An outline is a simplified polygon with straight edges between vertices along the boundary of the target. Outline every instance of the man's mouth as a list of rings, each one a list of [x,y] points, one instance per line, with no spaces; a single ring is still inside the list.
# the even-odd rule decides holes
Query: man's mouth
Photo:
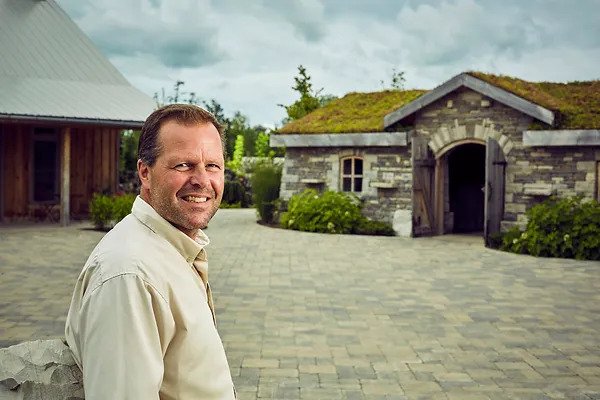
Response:
[[[203,203],[207,201],[207,197],[201,197],[188,195],[183,197],[183,200],[194,203]]]

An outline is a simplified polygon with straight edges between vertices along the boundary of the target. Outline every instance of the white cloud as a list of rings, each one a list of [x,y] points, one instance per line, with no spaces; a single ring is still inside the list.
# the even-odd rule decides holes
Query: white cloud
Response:
[[[406,72],[407,87],[433,88],[461,71],[477,70],[518,76],[530,80],[587,80],[600,78],[600,26],[597,22],[600,6],[599,0],[579,0],[575,3],[561,0],[502,1],[486,0],[372,0],[293,0],[285,1],[253,0],[57,0],[131,82],[150,95],[163,88],[170,90],[176,80],[184,80],[186,90],[195,92],[204,99],[216,98],[230,115],[237,109],[248,115],[253,124],[276,124],[285,116],[278,103],[290,104],[297,97],[291,88],[299,63],[307,67],[315,88],[340,96],[351,91],[372,91],[381,89],[380,80],[389,82],[393,68]]]

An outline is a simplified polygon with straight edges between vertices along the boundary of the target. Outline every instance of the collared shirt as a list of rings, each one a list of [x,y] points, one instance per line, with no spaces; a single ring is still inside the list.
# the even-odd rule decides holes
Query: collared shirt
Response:
[[[66,339],[83,374],[85,396],[87,400],[126,399],[196,400],[201,399],[229,400],[235,398],[232,380],[224,349],[213,319],[212,303],[207,292],[207,262],[204,246],[208,244],[208,237],[200,231],[197,240],[193,240],[166,221],[148,204],[138,196],[134,203],[132,212],[105,235],[90,255],[76,284],[65,327]]]

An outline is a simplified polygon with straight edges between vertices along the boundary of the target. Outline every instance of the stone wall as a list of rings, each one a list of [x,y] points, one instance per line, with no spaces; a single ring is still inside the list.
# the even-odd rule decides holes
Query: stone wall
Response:
[[[600,149],[592,147],[524,147],[523,142],[523,131],[528,129],[534,121],[528,116],[470,89],[463,88],[455,91],[433,103],[417,114],[415,121],[415,129],[418,134],[430,138],[430,146],[436,155],[440,155],[457,143],[470,141],[484,141],[489,135],[499,141],[507,160],[505,179],[505,210],[502,225],[504,230],[515,224],[522,225],[526,223],[525,211],[535,204],[554,194],[561,196],[583,195],[588,198],[596,198],[597,185],[597,163],[600,158]],[[449,213],[447,197],[445,203],[445,211]]]
[[[71,351],[61,340],[41,340],[23,343],[0,350],[0,399],[5,400],[80,400],[84,399],[84,393],[81,372],[74,360]]]
[[[359,147],[355,148],[333,147],[320,147],[316,148],[287,148],[280,192],[280,197],[287,202],[293,194],[299,193],[308,187],[313,189],[341,191],[341,180],[340,171],[341,159],[350,156],[355,156],[363,158],[363,190],[358,196],[363,202],[363,212],[365,216],[373,219],[390,223],[396,222],[398,232],[405,234],[410,233],[410,227],[400,227],[399,224],[406,224],[406,214],[410,215],[412,191],[412,173],[409,147]]]

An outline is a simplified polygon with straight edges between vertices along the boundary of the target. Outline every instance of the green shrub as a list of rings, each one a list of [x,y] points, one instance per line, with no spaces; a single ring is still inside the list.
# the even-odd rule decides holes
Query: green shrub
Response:
[[[136,196],[133,194],[128,194],[112,196],[96,193],[93,196],[89,206],[90,212],[90,218],[97,229],[109,229],[131,212],[131,209]]]
[[[374,235],[385,235],[392,236],[396,234],[390,224],[370,220],[362,215],[360,200],[352,194],[330,191],[319,194],[315,189],[308,189],[299,194],[292,196],[288,204],[288,211],[282,214],[280,225],[285,228],[311,232],[357,234]]]
[[[255,165],[251,179],[253,201],[259,215],[260,220],[267,223],[273,222],[273,217],[276,201],[279,197],[280,186],[282,170],[281,166],[274,165],[271,161],[265,161]]]
[[[359,221],[361,216],[359,204],[357,199],[345,194],[331,191],[327,191],[320,195],[313,189],[307,189],[301,193],[292,197],[288,204],[288,211],[282,215],[281,223],[284,228],[313,232],[342,233],[350,233],[354,225]]]
[[[221,202],[228,204],[233,204],[237,203],[241,204],[244,197],[244,188],[241,182],[237,179],[229,181],[225,181],[223,197]]]
[[[135,200],[136,196],[135,194],[123,194],[112,197],[113,203],[112,218],[115,222],[115,223],[120,221],[124,218],[131,213],[132,207]]]
[[[517,227],[513,227],[502,235],[502,243],[499,248],[504,251],[507,251],[519,254],[526,254],[527,250],[526,243],[523,239],[523,232]]]
[[[99,229],[104,229],[108,225],[112,218],[112,200],[110,196],[96,193],[92,198],[89,205],[90,214],[90,218],[94,224],[95,227]]]
[[[380,221],[375,221],[363,218],[359,223],[353,233],[365,235],[395,236],[395,232],[390,224]]]
[[[527,211],[528,222],[524,233],[514,228],[504,234],[503,243],[501,249],[517,253],[528,254],[536,256],[573,258],[579,259],[600,260],[600,204],[594,200],[585,201],[580,197],[559,199],[551,198],[542,203],[536,205]]]

